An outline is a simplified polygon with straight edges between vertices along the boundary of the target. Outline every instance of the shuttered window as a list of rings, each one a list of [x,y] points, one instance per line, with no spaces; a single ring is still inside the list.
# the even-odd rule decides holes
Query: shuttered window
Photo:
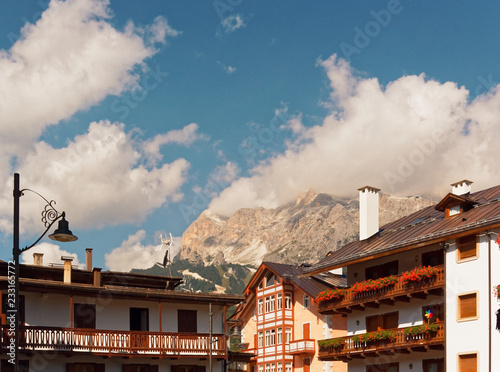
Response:
[[[477,256],[476,235],[471,235],[469,236],[463,237],[458,239],[458,260],[463,260],[475,257]]]
[[[477,354],[473,353],[475,354],[467,354],[459,355],[459,372],[476,372],[478,371],[477,366]]]
[[[464,319],[477,317],[477,293],[469,293],[471,294],[466,294],[458,296],[458,307],[459,315],[458,313],[459,320]]]
[[[366,332],[371,332],[390,329],[398,328],[399,324],[399,312],[393,312],[389,313],[366,317]]]
[[[182,332],[197,333],[197,310],[184,310],[178,309],[178,332]]]
[[[74,328],[96,329],[96,306],[92,304],[86,304],[74,303]]]

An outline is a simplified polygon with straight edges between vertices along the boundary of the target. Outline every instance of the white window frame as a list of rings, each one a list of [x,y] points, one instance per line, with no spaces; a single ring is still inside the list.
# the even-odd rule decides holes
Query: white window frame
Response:
[[[276,306],[277,310],[281,310],[282,308],[282,293],[278,293],[277,295]]]
[[[276,337],[276,333],[275,329],[271,329],[270,332],[270,346],[274,346],[276,342],[275,343]]]
[[[264,345],[264,336],[262,331],[258,333],[258,347],[263,347]]]
[[[286,327],[285,330],[285,343],[288,344],[292,341],[293,341],[292,332],[292,328],[290,327]]]
[[[286,362],[285,367],[285,372],[292,372],[293,369],[292,362]]]
[[[270,346],[270,332],[271,331],[267,330],[265,332],[265,347]]]
[[[276,332],[277,340],[277,344],[279,345],[283,343],[282,332],[282,328],[280,327],[278,328],[277,329],[277,334]]]
[[[285,293],[285,309],[292,309],[292,294],[290,293]]]
[[[265,313],[268,313],[270,310],[270,297],[265,297]]]
[[[263,299],[261,298],[259,299],[258,300],[258,313],[259,315],[263,313]]]
[[[271,295],[273,296],[270,296],[270,310],[271,312],[275,311],[275,295]]]
[[[311,304],[311,299],[309,295],[305,294],[304,293],[303,300],[303,308],[305,309],[309,309]]]
[[[277,371],[275,372],[283,372],[282,363],[283,362],[278,362],[277,365]]]

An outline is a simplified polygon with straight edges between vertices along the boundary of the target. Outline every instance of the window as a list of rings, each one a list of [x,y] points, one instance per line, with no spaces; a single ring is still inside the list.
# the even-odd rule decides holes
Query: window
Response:
[[[285,367],[285,372],[292,372],[292,362],[286,362]]]
[[[277,310],[283,309],[282,308],[282,293],[278,293],[277,296],[277,300],[276,304]]]
[[[392,275],[398,275],[398,261],[396,260],[387,263],[375,266],[369,267],[365,269],[365,276],[366,280],[371,279],[377,279],[382,277],[386,277]]]
[[[471,293],[458,296],[458,320],[469,320],[477,318],[477,293]]]
[[[388,329],[398,328],[399,322],[399,314],[400,313],[396,312],[389,313],[366,317],[366,332],[370,332]]]
[[[270,364],[265,364],[265,372],[270,372]]]
[[[275,372],[275,364],[273,363],[272,362],[270,372]]]
[[[444,359],[426,359],[422,361],[423,371],[424,372],[443,372],[445,371],[444,364]]]
[[[478,257],[477,256],[477,251],[476,236],[474,235],[464,237],[457,239],[457,256],[458,254],[457,260],[460,261]]]
[[[205,372],[206,370],[205,366],[195,365],[171,365],[171,372]]]
[[[263,365],[259,365],[258,368],[259,372],[263,372],[264,365],[263,367]]]
[[[270,346],[275,345],[275,333],[276,333],[275,329],[271,329],[270,332]]]
[[[285,330],[285,343],[288,344],[292,341],[292,328],[290,327],[286,327]]]
[[[429,323],[442,322],[445,320],[444,315],[444,305],[442,304],[438,304],[434,305],[426,306],[422,307],[422,319],[424,323]],[[429,311],[434,315],[430,318],[427,318],[425,314]]]
[[[262,314],[263,312],[263,300],[262,298],[258,300],[258,314]]]
[[[282,362],[278,362],[277,365],[277,371],[275,372],[283,372],[282,367]]]
[[[285,296],[285,309],[292,309],[292,297],[291,293],[286,293]]]
[[[97,363],[67,363],[66,366],[66,372],[104,372],[105,370],[105,364]]]
[[[130,308],[130,331],[149,331],[149,309],[145,308]]]
[[[261,281],[258,286],[258,289],[262,289],[263,287],[263,282]]]
[[[270,298],[270,310],[271,312],[275,311],[275,297],[273,294]]]
[[[442,250],[439,250],[428,252],[422,254],[422,266],[432,266],[443,265],[444,263],[444,250],[440,249]]]
[[[138,364],[124,364],[122,370],[122,372],[158,372],[158,365]]]
[[[269,297],[265,297],[265,311],[267,314],[270,310],[270,299]]]
[[[270,332],[271,331],[267,330],[265,332],[265,346],[270,346]]]
[[[96,327],[96,306],[92,304],[87,304],[75,303],[74,306],[74,328],[95,329]]]
[[[262,331],[258,333],[258,347],[263,347],[263,333]]]
[[[266,276],[266,284],[265,282],[266,287],[273,286],[275,283],[275,275],[273,273],[269,272]]]
[[[478,360],[477,355],[476,353],[473,353],[469,354],[463,354],[458,356],[458,360],[459,372],[477,372],[477,364]]]
[[[178,309],[178,332],[180,333],[184,332],[191,333],[197,333],[197,310],[186,310]]]
[[[277,344],[282,344],[282,328],[280,327],[281,328],[277,328],[277,334],[276,332],[277,338]]]
[[[280,284],[281,282],[281,278],[277,276],[275,277],[276,281],[276,284]]]
[[[305,309],[309,309],[310,307],[310,297],[308,295],[304,295],[303,298],[303,308]]]

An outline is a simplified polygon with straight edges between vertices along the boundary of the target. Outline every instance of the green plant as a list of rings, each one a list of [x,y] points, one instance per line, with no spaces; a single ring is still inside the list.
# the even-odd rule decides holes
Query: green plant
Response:
[[[334,348],[338,348],[345,344],[345,342],[344,338],[333,338],[335,339],[319,340],[318,343],[319,347],[326,348],[332,347]]]
[[[338,299],[342,298],[345,294],[345,289],[339,288],[336,288],[332,289],[328,289],[322,292],[317,295],[316,299],[319,303],[334,299]]]
[[[422,279],[429,278],[437,274],[438,270],[431,266],[419,266],[410,271],[407,271],[401,274],[400,280],[402,284],[406,284],[411,283],[420,282]]]
[[[376,331],[368,333],[358,335],[354,335],[352,338],[353,342],[367,342],[381,340],[387,340],[390,342],[394,342],[396,339],[396,332],[392,330],[382,330],[380,331]]]
[[[403,331],[406,336],[413,336],[418,335],[424,333],[437,332],[439,328],[439,324],[433,323],[435,324],[426,324],[418,326],[408,327],[410,328],[405,328]]]

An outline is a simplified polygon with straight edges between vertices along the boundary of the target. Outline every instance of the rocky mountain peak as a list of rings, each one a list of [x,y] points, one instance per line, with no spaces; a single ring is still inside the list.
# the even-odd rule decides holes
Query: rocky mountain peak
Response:
[[[283,205],[273,209],[261,208],[254,209],[244,208],[238,210],[228,218],[221,217],[208,210],[203,212],[197,220],[193,222],[183,234],[178,259],[187,259],[193,262],[217,265],[224,262],[258,266],[264,260],[292,264],[313,263],[324,257],[327,252],[335,250],[353,240],[358,238],[359,204],[356,199],[342,199],[326,193],[318,193],[311,190],[299,195],[294,202]],[[380,226],[434,204],[432,201],[419,197],[398,197],[380,193]]]

